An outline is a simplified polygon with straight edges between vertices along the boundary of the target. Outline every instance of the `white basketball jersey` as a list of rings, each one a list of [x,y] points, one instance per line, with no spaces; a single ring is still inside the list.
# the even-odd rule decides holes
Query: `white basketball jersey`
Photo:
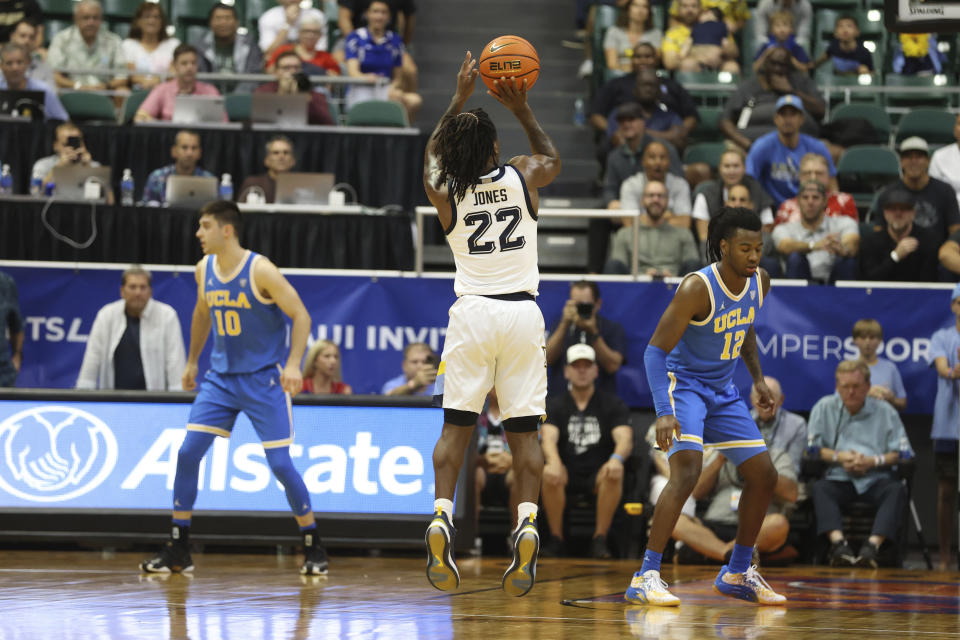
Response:
[[[452,218],[450,227],[445,230],[456,263],[455,291],[457,295],[491,295],[526,292],[537,296],[539,283],[536,215],[533,210],[525,182],[519,171],[511,165],[502,165],[484,176],[476,187],[467,191],[463,199],[452,203]]]

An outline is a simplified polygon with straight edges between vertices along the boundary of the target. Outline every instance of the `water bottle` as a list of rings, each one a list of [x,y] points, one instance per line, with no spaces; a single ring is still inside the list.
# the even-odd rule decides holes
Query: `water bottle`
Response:
[[[573,122],[575,126],[581,127],[586,124],[585,106],[583,98],[578,97],[574,103],[574,111]]]
[[[121,190],[121,204],[124,206],[134,206],[135,200],[134,191],[135,187],[131,169],[123,169],[123,172],[120,186]]]
[[[13,179],[9,164],[3,164],[0,170],[0,195],[11,195],[13,192]]]
[[[905,461],[912,459],[914,454],[910,446],[908,438],[905,435],[900,438],[899,459]]]
[[[44,177],[40,171],[34,171],[31,177],[30,188],[30,196],[39,197],[43,195],[43,177]]]
[[[219,196],[220,200],[233,201],[233,188],[231,175],[228,173],[223,173],[219,187]]]

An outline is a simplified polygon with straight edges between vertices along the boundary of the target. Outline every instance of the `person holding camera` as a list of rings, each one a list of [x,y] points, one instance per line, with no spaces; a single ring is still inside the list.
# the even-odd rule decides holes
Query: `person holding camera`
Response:
[[[303,71],[303,62],[298,54],[293,50],[288,50],[278,55],[273,70],[276,80],[259,86],[253,93],[271,93],[285,95],[303,94],[305,100],[309,100],[308,107],[308,125],[335,125],[325,95],[313,90],[309,80]]]
[[[94,161],[85,144],[82,132],[73,122],[68,121],[61,124],[56,128],[53,144],[53,154],[36,160],[32,169],[32,176],[41,176],[45,186],[53,181],[53,171],[55,167],[62,167],[69,166],[74,164],[93,167],[100,166],[98,162]]]
[[[548,393],[552,395],[564,392],[568,386],[564,376],[563,357],[571,345],[579,343],[589,344],[594,350],[599,371],[597,388],[609,393],[617,393],[615,375],[625,361],[626,347],[625,333],[622,325],[598,314],[602,303],[597,284],[586,280],[571,283],[570,297],[564,306],[560,320],[550,334],[546,344],[547,365],[551,368],[548,383]]]
[[[438,356],[428,344],[420,342],[407,344],[404,350],[404,358],[402,364],[403,373],[387,381],[380,390],[382,395],[432,395],[437,374]]]

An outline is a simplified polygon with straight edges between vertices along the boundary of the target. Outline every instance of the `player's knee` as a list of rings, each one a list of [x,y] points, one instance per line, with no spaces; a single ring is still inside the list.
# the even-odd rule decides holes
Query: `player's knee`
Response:
[[[479,413],[461,410],[444,408],[444,422],[453,426],[466,427],[474,427],[479,417]]]
[[[689,465],[676,469],[671,468],[671,474],[667,484],[678,488],[683,494],[688,495],[692,492],[698,481],[700,476],[700,467],[693,465]]]

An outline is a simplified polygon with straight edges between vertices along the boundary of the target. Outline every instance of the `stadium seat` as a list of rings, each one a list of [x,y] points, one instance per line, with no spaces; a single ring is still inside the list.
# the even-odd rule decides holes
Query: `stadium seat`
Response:
[[[175,24],[179,27],[192,24],[207,24],[210,10],[214,5],[218,4],[218,0],[171,0],[171,8],[169,18],[170,24]],[[233,4],[237,11],[239,24],[243,25],[244,15],[244,2],[233,3],[229,1],[225,4]]]
[[[68,28],[74,24],[69,20],[47,19],[44,22],[44,39],[46,44],[48,44],[58,32]]]
[[[878,134],[872,143],[882,145],[886,145],[889,141],[892,126],[890,118],[886,111],[881,107],[869,104],[841,104],[834,109],[831,115],[831,122],[847,119],[861,118],[869,121]]]
[[[131,123],[137,110],[149,94],[149,90],[143,89],[132,90],[123,104],[121,119],[123,124]]]
[[[946,75],[906,75],[891,73],[885,75],[884,84],[888,87],[884,97],[887,107],[913,107],[922,106],[946,108],[950,103],[950,95],[939,89],[949,83]],[[896,91],[898,87],[927,88],[927,91],[909,93]]]
[[[52,17],[59,18],[72,19],[74,0],[39,0],[38,3],[43,11],[44,20]]]
[[[686,149],[683,158],[684,164],[690,164],[700,162],[708,164],[711,168],[716,169],[723,153],[727,148],[726,142],[702,142],[689,145]]]
[[[229,120],[233,122],[240,122],[249,121],[251,116],[251,110],[252,96],[248,93],[230,93],[225,95],[225,108],[227,112]]]
[[[606,66],[603,51],[603,41],[607,29],[615,24],[618,16],[618,8],[607,5],[597,4],[592,8],[595,10],[593,31],[590,35],[593,54],[592,86],[595,92],[605,81],[606,75]]]
[[[89,122],[93,121],[114,123],[118,120],[113,102],[110,97],[99,94],[83,92],[68,92],[60,94],[60,100],[73,122]]]
[[[956,115],[946,111],[931,109],[915,109],[903,115],[900,121],[896,137],[898,143],[909,136],[919,136],[925,139],[930,145],[939,146],[955,142],[954,129],[954,124],[956,120]]]
[[[740,75],[723,71],[703,71],[695,72],[677,71],[674,75],[675,81],[683,86],[700,104],[712,103],[723,104],[730,93],[708,89],[690,89],[687,85],[697,84],[715,86],[735,86],[740,82]]]
[[[355,104],[349,111],[347,115],[347,126],[405,127],[409,126],[406,112],[401,104],[390,101],[369,100]]]
[[[688,144],[693,144],[703,142],[714,142],[722,138],[722,134],[719,129],[719,124],[723,110],[720,108],[698,107],[699,122],[693,131],[688,135],[687,140]]]
[[[837,179],[840,190],[850,193],[854,198],[858,208],[867,208],[871,203],[877,188],[900,177],[900,164],[898,156],[887,147],[875,145],[857,145],[847,149],[837,165]]]
[[[101,0],[104,15],[108,17],[121,17],[129,19],[133,16],[137,9],[144,0]],[[161,6],[166,14],[166,7],[164,2]]]
[[[836,75],[832,73],[832,69],[828,63],[818,69],[814,77],[817,86],[822,89],[831,88],[830,95],[831,105],[846,101],[846,93],[843,89],[847,87],[868,87],[873,86],[878,87],[882,86],[880,74],[846,75]],[[849,94],[851,103],[879,105],[881,101],[881,93],[877,91],[868,92],[851,90]]]

